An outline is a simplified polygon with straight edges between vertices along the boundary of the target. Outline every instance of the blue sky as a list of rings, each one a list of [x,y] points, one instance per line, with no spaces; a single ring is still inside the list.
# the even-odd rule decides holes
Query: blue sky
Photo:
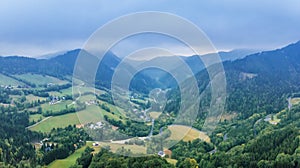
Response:
[[[262,1],[258,0],[223,0],[205,0],[177,1],[171,0],[149,1],[139,0],[131,1],[127,0],[113,1],[77,1],[75,2],[70,0],[56,1],[22,0],[24,1],[10,0],[2,0],[0,3],[0,55],[16,55],[37,56],[49,53],[73,49],[82,47],[91,34],[104,24],[110,20],[129,13],[147,11],[154,11],[169,12],[185,18],[192,22],[205,32],[215,46],[217,50],[228,50],[240,48],[250,48],[271,49],[281,47],[287,44],[300,40],[300,1],[296,0],[266,0]],[[112,50],[119,55],[126,53],[130,50],[134,50],[149,45],[166,46],[175,48],[179,52],[176,54],[188,55],[189,52],[169,40],[157,37],[140,37],[126,40]]]

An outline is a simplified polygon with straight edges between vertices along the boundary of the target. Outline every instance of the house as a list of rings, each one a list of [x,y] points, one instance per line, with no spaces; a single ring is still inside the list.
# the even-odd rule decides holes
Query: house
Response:
[[[97,124],[92,124],[88,127],[91,129],[94,129],[101,128],[105,125],[100,121],[100,122],[95,123]]]
[[[165,155],[164,151],[159,151],[158,154],[159,156],[164,157]]]
[[[90,105],[97,104],[96,100],[90,100],[85,102],[86,105]]]

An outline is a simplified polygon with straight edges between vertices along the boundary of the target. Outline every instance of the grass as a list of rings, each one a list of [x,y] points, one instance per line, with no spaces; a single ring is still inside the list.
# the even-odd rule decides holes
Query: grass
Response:
[[[56,92],[48,92],[50,95],[54,96],[58,96],[73,95],[73,89],[71,86],[70,88],[64,89],[59,92],[55,91]],[[95,92],[97,94],[101,94],[105,93],[105,91],[97,89],[93,89],[92,87],[80,87],[79,89],[82,95],[83,94],[89,92],[93,93]],[[74,90],[74,94],[78,94],[78,90],[77,88],[79,87],[75,87]]]
[[[77,113],[80,123],[84,123],[84,124],[92,122],[96,122],[103,121],[104,119],[102,112],[105,111],[98,106],[94,105],[90,105],[89,107],[88,105],[86,109],[79,112],[77,112]]]
[[[15,86],[20,85],[24,85],[24,83],[18,81],[5,75],[1,74],[0,75],[0,85],[10,85]]]
[[[171,136],[167,139],[172,140],[180,140],[182,139],[184,141],[191,141],[198,138],[207,142],[210,142],[210,138],[205,133],[193,128],[187,126],[181,125],[172,125],[167,128],[171,131]]]
[[[104,142],[100,142],[100,146],[110,146],[110,148],[112,152],[116,152],[117,150],[118,149],[124,147],[124,149],[128,149],[126,150],[130,149],[131,152],[135,154],[146,154],[146,147],[144,146],[135,145],[121,144],[114,143]]]
[[[53,129],[51,128],[61,128],[66,127],[69,125],[73,125],[80,124],[79,120],[76,113],[69,113],[64,115],[52,117],[40,123],[35,126],[30,128],[30,130],[40,132],[49,132]]]
[[[86,145],[76,150],[73,154],[68,157],[64,159],[61,159],[53,161],[48,167],[51,168],[67,168],[75,164],[77,159],[78,158],[79,158],[84,151],[85,149],[88,145]]]
[[[67,82],[68,81],[64,81],[57,78],[45,75],[41,75],[28,73],[27,74],[17,75],[13,75],[16,77],[23,80],[33,83],[37,85],[42,85],[50,83],[57,84],[66,84]]]
[[[73,154],[66,158],[53,161],[52,163],[48,165],[48,168],[60,168],[69,167],[75,164],[77,159],[78,158],[79,158],[86,148],[88,146],[94,149],[93,153],[95,154],[99,152],[101,150],[101,146],[110,146],[112,152],[116,152],[117,149],[124,147],[125,149],[129,149],[134,153],[141,153],[146,154],[146,149],[144,146],[132,145],[118,144],[106,143],[100,142],[100,146],[95,147],[95,146],[91,145],[95,142],[91,141],[87,141],[85,146],[82,147],[76,150]],[[177,160],[173,159],[167,159],[168,162],[174,164],[176,164]]]
[[[86,145],[94,149],[94,151],[92,153],[96,154],[97,153],[101,150],[101,147],[99,146],[95,146],[91,145],[95,142],[93,141],[88,141],[87,140]]]
[[[292,98],[291,101],[292,104],[295,105],[299,103],[300,102],[300,98]]]
[[[13,101],[18,101],[21,97],[22,96],[16,95],[11,95],[8,97],[12,98]]]
[[[92,94],[88,94],[88,95],[81,96],[79,99],[79,101],[84,102],[91,100],[96,100],[96,96]]]
[[[160,116],[162,112],[150,112],[149,114],[151,118],[156,119]]]
[[[42,100],[46,100],[46,98],[42,97],[35,96],[31,94],[26,96],[26,100],[29,102],[41,100],[42,102]]]
[[[273,115],[273,119],[269,120],[269,123],[275,125],[276,125],[280,122],[280,118],[279,120],[278,115],[280,113]]]
[[[86,109],[75,113],[71,113],[52,117],[42,122],[35,126],[30,128],[32,131],[43,132],[49,132],[54,128],[61,128],[66,127],[69,125],[85,124],[87,123],[94,122],[103,121],[103,119],[102,112],[105,111],[101,109],[97,106],[95,105],[91,105],[86,107]],[[34,119],[32,118],[37,117],[35,116],[31,118]]]
[[[46,103],[41,105],[43,111],[50,111],[57,112],[61,110],[66,109],[66,105],[67,106],[73,102],[72,100],[65,100],[67,101],[62,101],[58,103],[54,104],[50,105],[52,104]]]
[[[38,120],[46,118],[41,114],[34,114],[29,116],[29,120],[30,122],[34,121],[38,121]]]
[[[78,158],[79,158],[84,151],[88,146],[94,149],[94,151],[92,153],[96,154],[97,153],[100,151],[101,147],[99,146],[96,147],[92,145],[93,143],[93,141],[87,141],[85,146],[82,147],[78,149],[71,155],[65,159],[61,159],[53,161],[49,166],[48,164],[48,168],[62,168],[66,167],[67,168],[75,164],[77,159]]]
[[[179,161],[175,159],[166,158],[167,162],[171,164],[176,165],[176,163]]]

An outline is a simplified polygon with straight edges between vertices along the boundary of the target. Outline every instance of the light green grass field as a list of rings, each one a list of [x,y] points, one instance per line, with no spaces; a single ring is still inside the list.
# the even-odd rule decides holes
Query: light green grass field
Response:
[[[62,110],[67,108],[65,107],[69,105],[74,101],[70,100],[65,100],[67,101],[62,101],[58,103],[54,104],[52,104],[46,103],[41,105],[43,111],[49,111],[53,110],[51,111],[56,112]]]
[[[10,85],[14,86],[21,85],[25,85],[25,84],[14,79],[9,77],[2,74],[0,74],[0,85]]]
[[[61,159],[53,161],[48,167],[49,168],[68,168],[76,163],[77,158],[79,158],[84,151],[87,146],[87,145],[84,146],[76,150],[73,154],[68,157],[64,159]]]
[[[96,96],[92,94],[88,94],[88,95],[81,96],[78,100],[82,102],[84,102],[92,100],[96,100]]]
[[[102,114],[104,110],[103,110],[98,106],[94,105],[90,105],[89,107],[88,105],[86,109],[79,112],[77,112],[77,113],[80,123],[86,124],[87,123],[103,121],[104,119],[103,114]]]
[[[69,113],[64,115],[52,117],[40,123],[35,126],[30,128],[30,130],[40,132],[49,132],[54,128],[61,128],[66,127],[69,125],[79,124],[80,123],[79,121],[76,113]]]
[[[34,121],[38,121],[38,120],[46,118],[41,114],[34,114],[29,116],[29,120],[30,122]]]
[[[85,124],[87,123],[94,122],[103,121],[103,117],[101,112],[105,111],[101,109],[97,106],[95,105],[91,105],[86,107],[86,109],[75,113],[71,113],[52,117],[42,122],[35,126],[30,128],[32,131],[49,132],[54,128],[61,128],[66,127],[69,125]],[[37,117],[39,116],[34,116]]]
[[[50,83],[57,84],[66,84],[67,82],[68,81],[64,81],[57,78],[45,75],[32,74],[28,73],[27,74],[17,75],[13,75],[16,77],[23,80],[39,85],[42,85]]]
[[[87,92],[92,93],[101,94],[105,93],[105,91],[97,89],[94,89],[90,87],[80,87],[78,92],[78,87],[73,87],[75,88],[69,87],[71,88],[64,89],[59,92],[55,91],[57,92],[47,92],[51,95],[54,96],[58,96],[73,95],[73,88],[74,90],[74,94],[78,94],[80,90],[81,95],[82,94],[87,93]]]

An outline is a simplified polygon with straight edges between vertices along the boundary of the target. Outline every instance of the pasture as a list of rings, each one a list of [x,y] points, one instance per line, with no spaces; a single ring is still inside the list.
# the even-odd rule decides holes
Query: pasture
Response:
[[[203,132],[191,127],[182,125],[172,125],[167,128],[171,131],[171,136],[167,139],[172,140],[180,140],[182,139],[184,141],[191,141],[198,138],[204,141],[209,142],[210,142],[210,138]]]

